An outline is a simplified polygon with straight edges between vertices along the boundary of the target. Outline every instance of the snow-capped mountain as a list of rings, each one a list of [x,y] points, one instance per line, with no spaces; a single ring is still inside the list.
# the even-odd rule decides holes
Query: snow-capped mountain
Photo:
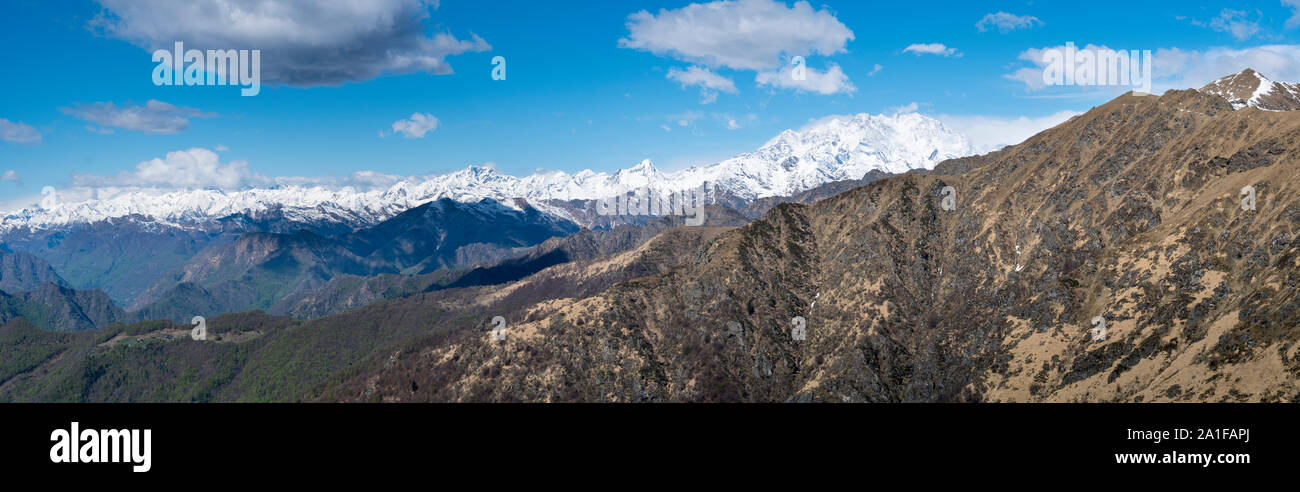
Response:
[[[1252,69],[1247,69],[1240,73],[1224,77],[1201,88],[1201,92],[1222,97],[1230,102],[1234,109],[1252,107],[1268,111],[1287,111],[1300,109],[1300,84],[1273,81]]]
[[[296,186],[228,191],[207,189],[164,192],[132,191],[79,202],[61,202],[49,209],[26,209],[0,218],[0,233],[23,227],[42,229],[136,215],[164,225],[184,226],[238,214],[255,214],[275,209],[291,220],[314,223],[329,220],[360,227],[372,225],[430,201],[447,198],[463,202],[475,202],[489,198],[516,209],[523,208],[518,198],[546,213],[573,221],[574,217],[559,203],[606,198],[644,188],[664,192],[703,187],[747,201],[766,197],[790,195],[834,181],[858,179],[873,169],[896,174],[919,168],[930,169],[943,160],[973,154],[974,149],[965,137],[932,118],[913,113],[890,116],[859,115],[826,118],[799,131],[787,130],[756,150],[706,167],[696,167],[664,174],[648,161],[611,173],[586,170],[577,173],[551,172],[522,177],[509,176],[484,167],[471,167],[457,172],[403,180],[385,189],[360,190]]]
[[[743,154],[709,167],[687,169],[669,178],[689,188],[707,182],[716,184],[720,190],[748,200],[767,197],[792,195],[831,182],[862,178],[868,171],[877,170],[889,173],[902,173],[914,169],[930,169],[944,160],[974,154],[974,149],[966,137],[948,128],[937,120],[915,113],[890,116],[876,116],[864,114],[848,117],[829,117],[800,131],[786,130],[754,152]]]

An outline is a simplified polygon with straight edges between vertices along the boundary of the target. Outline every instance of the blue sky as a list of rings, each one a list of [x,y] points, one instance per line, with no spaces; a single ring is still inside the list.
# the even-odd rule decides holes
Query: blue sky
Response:
[[[162,171],[200,175],[150,179],[153,186],[248,186],[248,179],[212,180],[212,172],[273,177],[344,177],[361,170],[404,176],[443,173],[489,162],[503,172],[524,176],[538,170],[615,170],[649,158],[664,170],[711,163],[757,147],[781,131],[829,115],[914,109],[975,133],[1038,130],[1055,115],[1084,111],[1116,95],[1117,91],[1032,87],[1007,75],[1033,64],[1020,57],[1028,50],[1071,43],[1157,51],[1157,87],[1190,87],[1253,65],[1276,80],[1300,81],[1298,0],[1094,2],[900,2],[830,1],[808,5],[764,0],[729,6],[715,17],[688,2],[620,1],[547,2],[443,0],[436,5],[415,0],[382,0],[355,14],[308,17],[303,6],[275,11],[294,13],[273,23],[239,25],[214,10],[179,12],[160,0],[9,0],[0,9],[0,42],[7,48],[0,69],[0,205],[36,203],[41,187],[130,186],[143,172],[141,163],[159,158]],[[154,86],[150,45],[176,39],[195,49],[261,49],[265,74],[283,66],[306,67],[297,79],[264,80],[260,95],[241,98],[238,88],[222,86]],[[762,72],[782,69],[790,55],[806,53],[807,66],[816,73],[837,67],[844,77],[826,92],[756,83]],[[209,148],[218,158],[216,172],[169,167],[169,152]],[[437,118],[438,126],[417,138],[393,131],[393,124],[417,113]],[[395,67],[390,59],[336,53],[350,50],[432,56],[422,68]],[[728,32],[728,19],[741,15],[769,16],[762,34]],[[693,66],[726,83],[711,89],[669,78]],[[353,35],[372,19],[402,18],[361,38]],[[459,49],[420,48],[418,43],[449,35]],[[506,81],[491,80],[493,56],[506,57]],[[109,118],[135,105],[150,119]],[[909,45],[943,44],[939,54],[919,54]],[[736,46],[697,33],[707,32],[744,41]],[[671,33],[672,21],[687,26],[683,33]],[[178,31],[158,32],[161,24]]]

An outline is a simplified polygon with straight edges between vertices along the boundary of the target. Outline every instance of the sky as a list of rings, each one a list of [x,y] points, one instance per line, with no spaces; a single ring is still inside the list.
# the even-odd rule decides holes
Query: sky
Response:
[[[104,193],[130,189],[241,188],[295,183],[334,186],[384,186],[401,177],[448,173],[474,164],[521,176],[541,171],[617,170],[648,159],[664,171],[707,165],[756,148],[786,129],[797,129],[833,114],[918,112],[940,119],[980,144],[1012,143],[1117,96],[1130,88],[1043,87],[1038,52],[1066,44],[1154,52],[1155,92],[1196,87],[1251,66],[1275,80],[1300,81],[1300,0],[1089,2],[862,1],[583,1],[579,2],[374,0],[369,2],[237,0],[6,0],[0,8],[0,41],[5,47],[0,79],[0,211],[38,204],[42,187]],[[246,98],[237,86],[155,85],[153,51],[179,41],[188,49],[259,50],[261,92]],[[795,82],[789,73],[795,56],[803,56],[808,77]]]

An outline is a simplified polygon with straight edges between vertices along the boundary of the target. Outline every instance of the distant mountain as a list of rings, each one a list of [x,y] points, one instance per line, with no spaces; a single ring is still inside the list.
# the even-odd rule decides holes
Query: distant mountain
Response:
[[[507,207],[488,197],[476,203],[464,203],[444,198],[413,208],[375,226],[338,238],[340,243],[357,255],[406,273],[428,273],[438,269],[462,266],[475,260],[472,255],[457,254],[465,249],[479,245],[494,249],[531,247],[549,238],[568,235],[578,231],[578,226],[568,221],[553,219],[526,203],[516,208]]]
[[[861,179],[871,170],[895,174],[915,169],[930,169],[944,160],[973,154],[975,150],[965,137],[934,119],[914,113],[891,116],[876,116],[864,114],[848,117],[831,117],[799,131],[786,130],[756,151],[738,156],[706,168],[694,168],[678,173],[675,180],[687,187],[714,182],[720,190],[748,200],[793,195],[831,182]]]
[[[1300,84],[1273,81],[1252,69],[1247,69],[1242,72],[1224,77],[1201,88],[1201,92],[1222,97],[1230,102],[1234,110],[1249,107],[1272,111],[1287,111],[1300,109]]]
[[[303,229],[321,234],[353,231],[351,224],[303,223],[286,221],[276,208],[263,213],[234,215],[211,222],[186,224],[182,226],[166,225],[144,216],[135,215],[49,228],[20,227],[0,234],[0,247],[32,254],[48,261],[54,270],[71,285],[83,289],[102,289],[121,305],[129,305],[161,276],[176,270],[200,251],[211,246],[228,244],[244,234],[260,232],[292,233]]]
[[[472,204],[443,199],[413,208],[375,226],[338,237],[325,237],[306,231],[290,234],[252,233],[240,237],[232,243],[210,247],[197,254],[173,274],[162,277],[129,307],[141,319],[186,320],[197,315],[206,316],[253,309],[273,310],[288,297],[299,297],[323,286],[336,276],[366,277],[383,274],[422,274],[445,268],[464,267],[508,255],[509,251],[534,246],[552,237],[570,235],[579,229],[572,223],[551,218],[526,205],[520,211],[488,199]]]
[[[31,291],[16,293],[0,292],[0,324],[19,318],[24,318],[34,325],[43,329],[54,331],[80,331],[96,329],[115,322],[125,321],[131,318],[121,309],[115,305],[107,295],[100,290],[86,291],[75,290],[53,283],[46,283]]]
[[[68,287],[67,282],[53,270],[47,262],[33,255],[23,252],[7,252],[0,250],[0,291],[11,293],[20,293],[37,289],[46,284],[53,284],[59,286]]]

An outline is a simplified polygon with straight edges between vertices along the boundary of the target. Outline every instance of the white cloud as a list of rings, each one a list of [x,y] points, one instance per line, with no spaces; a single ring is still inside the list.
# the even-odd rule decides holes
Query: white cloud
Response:
[[[890,108],[890,112],[895,114],[906,113],[910,113],[918,111],[920,107],[920,104],[916,102],[911,102],[908,104],[904,105]]]
[[[1282,0],[1283,5],[1289,7],[1293,13],[1292,17],[1286,21],[1285,27],[1289,29],[1291,28],[1300,27],[1300,0]]]
[[[966,136],[979,152],[991,152],[1004,146],[1018,144],[1032,136],[1066,121],[1082,113],[1068,110],[1041,117],[998,117],[974,115],[959,116],[947,115],[936,116],[942,123]]]
[[[732,80],[726,77],[717,74],[706,68],[691,65],[686,71],[671,67],[667,74],[667,78],[679,82],[683,87],[694,86],[699,86],[701,91],[701,102],[706,105],[715,101],[719,92],[734,94],[738,92]]]
[[[1153,92],[1158,94],[1171,89],[1199,88],[1219,78],[1252,68],[1274,80],[1289,81],[1300,81],[1300,45],[1263,45],[1249,48],[1233,48],[1219,47],[1202,50],[1186,50],[1178,48],[1164,48],[1153,50]],[[1030,67],[1018,68],[1003,77],[1024,83],[1029,91],[1039,91],[1046,87],[1043,78],[1043,53],[1049,49],[1064,50],[1064,46],[1027,49],[1019,55],[1017,59],[1030,63]],[[1072,87],[1077,91],[1088,91],[1103,95],[1127,92],[1132,87],[1122,86],[1118,87]],[[1081,49],[1097,51],[1111,49],[1106,46],[1087,45]]]
[[[713,67],[721,66],[744,70],[772,69],[781,64],[785,57],[817,54],[829,55],[845,51],[846,42],[854,39],[854,34],[827,9],[814,10],[807,1],[798,1],[791,7],[775,0],[738,0],[694,3],[678,9],[661,9],[656,15],[644,10],[630,15],[626,23],[629,34],[618,42],[620,47],[641,50]]]
[[[882,71],[884,67],[883,66],[879,64],[875,64],[873,68],[868,74],[868,76],[873,76],[877,74]]]
[[[854,39],[854,33],[826,8],[817,11],[806,1],[797,1],[791,6],[776,0],[734,0],[692,4],[676,9],[662,9],[655,13],[642,11],[629,15],[626,24],[628,35],[618,41],[619,47],[639,50],[712,68],[754,71],[761,85],[826,94],[852,91],[852,85],[836,66],[829,75],[808,68],[808,81],[780,80],[779,73],[792,71],[794,57],[827,56],[845,52],[847,43]],[[707,104],[716,100],[717,93],[735,89],[731,79],[703,68],[692,67],[686,71],[671,69],[668,77],[686,85],[700,85],[702,102]],[[706,79],[714,83],[714,88],[703,85]]]
[[[929,54],[947,57],[955,56],[960,57],[963,55],[954,48],[950,48],[940,43],[929,43],[925,44],[911,44],[902,51],[913,53],[918,56]]]
[[[671,114],[655,118],[662,118],[666,123],[659,126],[666,132],[671,132],[674,126],[688,129],[691,133],[699,135],[702,127],[699,123],[713,122],[728,130],[737,130],[759,121],[758,115],[754,113],[748,113],[737,115],[724,112],[716,112],[706,113],[701,111],[689,110],[681,113]]]
[[[1018,69],[1009,74],[1005,74],[1004,78],[1025,83],[1029,91],[1038,91],[1046,88],[1047,84],[1044,80],[1044,69],[1047,65],[1044,61],[1044,54],[1050,51],[1064,52],[1067,46],[1059,46],[1027,49],[1019,54],[1017,60],[1028,62],[1033,66]],[[1090,44],[1078,49],[1084,51],[1110,51],[1109,47]]]
[[[790,66],[785,67],[778,71],[761,71],[757,73],[756,82],[759,86],[768,86],[778,88],[809,92],[825,95],[841,93],[848,94],[855,92],[856,88],[837,64],[831,63],[826,71],[819,71],[811,67],[804,67],[804,76],[802,80],[796,80],[793,73],[794,67]]]
[[[986,32],[991,28],[995,28],[1004,34],[1017,29],[1030,28],[1045,25],[1042,21],[1034,16],[1021,16],[1012,14],[1005,12],[998,12],[985,15],[976,25],[977,29],[981,32]]]
[[[1228,9],[1223,9],[1218,17],[1214,18],[1209,24],[1210,28],[1216,31],[1229,33],[1239,41],[1243,41],[1252,37],[1259,32],[1261,28],[1258,22],[1250,20],[1247,12],[1243,11]]]
[[[21,182],[22,179],[20,174],[13,170],[6,170],[0,177],[0,181],[17,182]]]
[[[61,108],[62,112],[104,127],[119,128],[153,134],[174,134],[189,128],[189,118],[207,118],[216,116],[216,113],[205,113],[197,109],[177,106],[157,100],[150,100],[143,106],[118,106],[111,102],[100,102],[68,108]],[[104,128],[87,128],[98,133],[105,133]]]
[[[424,73],[449,74],[453,71],[445,58],[463,53],[489,51],[491,46],[475,34],[464,41],[445,31],[428,36],[425,32],[430,6],[437,9],[437,3],[420,0],[373,0],[362,2],[339,0],[195,0],[180,2],[172,0],[97,0],[106,10],[90,22],[93,27],[108,36],[125,40],[149,51],[172,48],[175,41],[183,42],[188,49],[255,49],[263,51],[261,71],[262,79],[268,82],[304,87],[365,81],[387,74]]]
[[[1203,50],[1185,50],[1173,48],[1155,50],[1154,67],[1158,90],[1198,88],[1222,77],[1236,73],[1248,68],[1252,68],[1274,80],[1289,81],[1300,81],[1300,45],[1264,45],[1255,47],[1239,49],[1222,47]]]
[[[12,122],[4,118],[0,118],[0,139],[6,142],[26,144],[40,143],[42,139],[41,133],[33,127],[21,122]]]
[[[728,113],[715,113],[711,116],[716,120],[723,124],[726,129],[731,130],[738,130],[758,121],[758,117],[755,113],[750,113],[738,116],[735,116]]]
[[[214,151],[221,152],[227,151],[230,149],[224,145],[219,144],[214,147]]]
[[[437,118],[430,114],[417,112],[412,114],[409,119],[395,121],[391,126],[392,130],[386,133],[381,131],[380,136],[390,135],[396,133],[401,133],[405,138],[412,139],[422,138],[429,132],[434,130],[439,126],[440,122]]]
[[[288,185],[308,187],[320,186],[329,189],[338,190],[348,188],[363,191],[388,188],[407,177],[373,171],[359,171],[350,174],[343,178],[331,177],[276,177],[271,180],[277,185]]]
[[[697,111],[686,111],[682,113],[668,116],[668,120],[671,122],[675,122],[678,126],[685,127],[692,125],[697,120],[703,117],[704,113]]]
[[[138,163],[134,171],[123,171],[111,176],[73,173],[72,182],[74,187],[102,188],[107,187],[182,189],[192,189],[212,187],[229,190],[253,186],[267,186],[273,184],[273,180],[250,170],[247,161],[239,160],[221,164],[218,154],[205,148],[192,148],[187,150],[171,152],[164,157]]]

